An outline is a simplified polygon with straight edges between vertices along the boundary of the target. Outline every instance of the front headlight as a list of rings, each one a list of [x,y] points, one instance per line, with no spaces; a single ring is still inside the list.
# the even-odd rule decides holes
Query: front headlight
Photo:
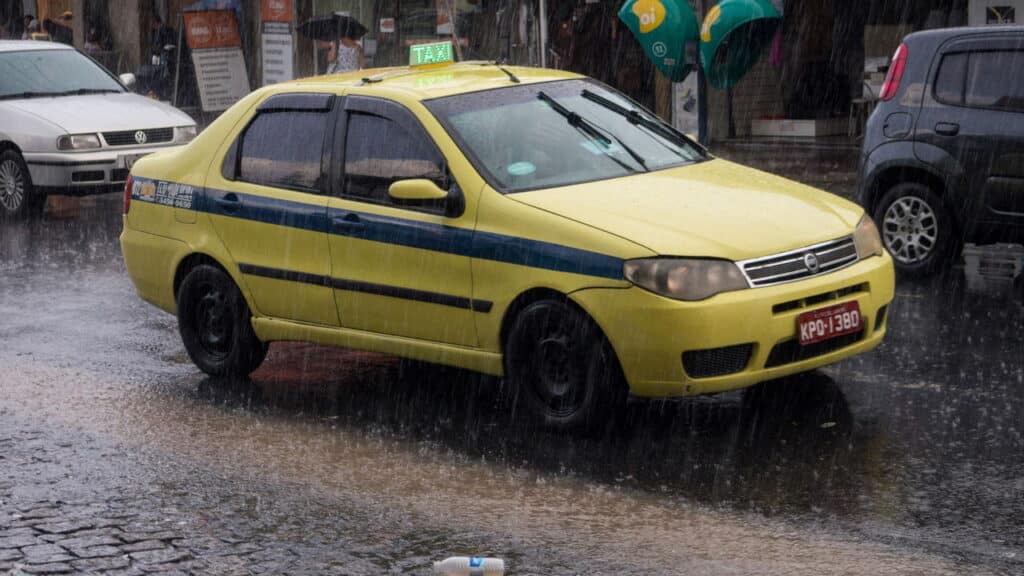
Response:
[[[883,246],[878,229],[869,215],[864,214],[857,227],[853,235],[854,242],[859,259],[863,259],[872,256],[881,255],[883,251]]]
[[[175,128],[175,141],[185,143],[189,142],[195,138],[198,132],[197,127],[193,125],[194,126],[184,126]]]
[[[726,260],[704,259],[656,258],[625,261],[623,269],[624,277],[632,283],[657,294],[674,299],[692,301],[703,300],[719,293],[749,288],[749,284],[736,264]]]
[[[60,136],[57,140],[57,146],[58,150],[70,150],[91,149],[100,148],[101,144],[97,134],[71,134]]]

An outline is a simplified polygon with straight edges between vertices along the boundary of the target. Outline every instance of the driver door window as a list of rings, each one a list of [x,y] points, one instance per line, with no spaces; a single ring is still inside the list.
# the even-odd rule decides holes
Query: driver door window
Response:
[[[430,179],[446,190],[448,186],[444,160],[422,129],[402,119],[360,111],[349,111],[347,122],[347,132],[345,140],[344,171],[341,195],[350,199],[386,205],[394,205],[388,194],[388,189],[395,181],[409,179]],[[432,206],[425,207],[429,211],[441,210],[443,206],[439,204],[436,208]]]

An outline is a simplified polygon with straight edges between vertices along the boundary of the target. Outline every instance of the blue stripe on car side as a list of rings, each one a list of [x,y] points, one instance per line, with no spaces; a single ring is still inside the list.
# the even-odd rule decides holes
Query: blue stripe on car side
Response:
[[[196,210],[213,214],[350,237],[542,269],[621,280],[623,260],[609,255],[536,240],[344,209],[325,210],[318,206],[292,201],[207,188],[201,193],[197,187],[192,207]],[[355,213],[363,226],[341,230],[331,229],[330,220]],[[242,202],[236,210],[218,202],[233,194]]]

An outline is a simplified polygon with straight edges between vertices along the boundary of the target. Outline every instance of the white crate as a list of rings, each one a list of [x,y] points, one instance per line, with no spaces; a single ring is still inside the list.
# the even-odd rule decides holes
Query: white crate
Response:
[[[848,118],[828,118],[824,119],[752,119],[751,132],[752,136],[783,136],[816,137],[841,134],[846,134],[848,127]]]
[[[999,278],[1012,279],[1020,276],[1024,268],[1024,246],[1017,244],[1009,244],[1003,243],[979,246],[968,243],[963,250],[965,265],[965,271],[970,275]]]

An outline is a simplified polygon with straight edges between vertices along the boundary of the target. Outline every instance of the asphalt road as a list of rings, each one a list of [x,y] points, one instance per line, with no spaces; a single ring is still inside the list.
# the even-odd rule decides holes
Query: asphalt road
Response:
[[[506,558],[511,574],[949,574],[1024,573],[1024,307],[1019,289],[1003,286],[969,290],[960,270],[928,283],[902,284],[891,312],[889,337],[879,350],[821,371],[747,392],[672,402],[634,402],[602,439],[556,436],[515,427],[486,393],[495,381],[450,369],[398,362],[395,358],[298,344],[278,345],[250,383],[209,381],[189,363],[171,317],[138,300],[126,275],[116,239],[121,227],[117,195],[85,201],[77,217],[0,224],[0,572],[109,571],[113,573],[429,573],[430,561],[465,552]]]

